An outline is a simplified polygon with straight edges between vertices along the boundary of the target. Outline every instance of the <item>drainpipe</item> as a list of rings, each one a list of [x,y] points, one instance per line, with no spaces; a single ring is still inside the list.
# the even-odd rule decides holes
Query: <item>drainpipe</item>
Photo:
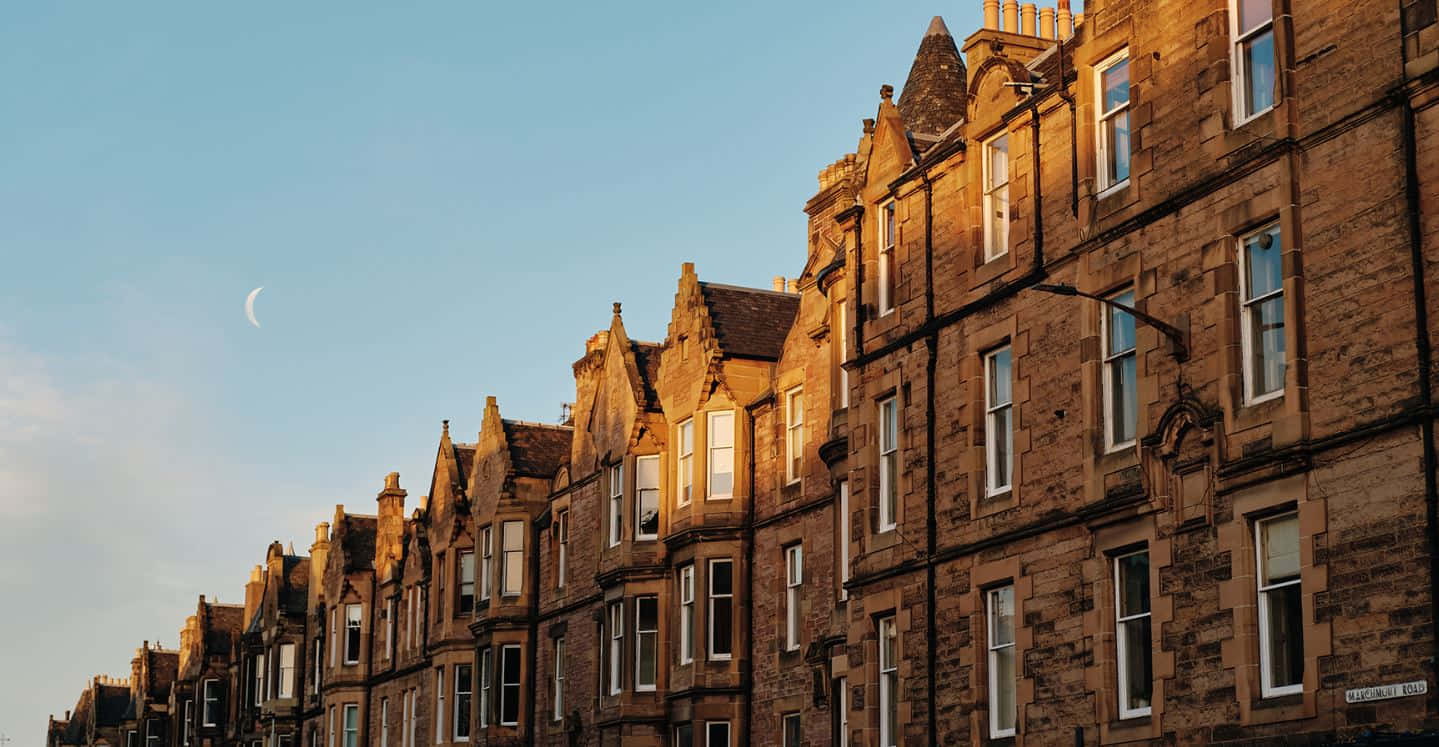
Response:
[[[937,694],[937,570],[934,560],[937,549],[937,526],[936,505],[937,497],[935,457],[936,451],[936,372],[939,329],[929,324],[934,318],[935,308],[933,273],[933,187],[928,172],[921,173],[925,197],[925,277],[926,325],[932,328],[927,337],[926,386],[926,489],[927,493],[926,514],[926,672],[928,745],[938,747]]]
[[[749,747],[751,741],[753,702],[754,643],[753,639],[754,561],[754,528],[756,496],[755,426],[754,409],[759,403],[752,403],[745,406],[748,435],[748,443],[746,447],[748,454],[748,503],[742,536],[742,551],[744,558],[744,583],[748,602],[743,607],[745,643],[745,656],[742,664],[742,708],[740,738],[740,747]]]
[[[1423,413],[1420,421],[1425,482],[1426,538],[1430,559],[1431,620],[1439,620],[1439,480],[1436,476],[1436,451],[1434,425],[1434,403],[1431,383],[1432,365],[1424,271],[1423,241],[1420,220],[1420,190],[1417,160],[1416,113],[1406,84],[1398,93],[1403,97],[1402,128],[1405,174],[1405,193],[1415,311],[1419,385]],[[1405,81],[1407,85],[1407,52],[1403,44],[1407,31],[1404,9],[1401,1],[1399,47],[1406,70]],[[1439,662],[1439,634],[1433,637],[1434,657],[1431,662]]]
[[[539,712],[537,696],[538,692],[538,649],[540,644],[538,634],[538,618],[540,583],[540,545],[542,529],[537,522],[530,521],[532,544],[532,550],[529,554],[529,587],[528,619],[527,624],[529,641],[528,662],[530,675],[528,679],[529,701],[529,712],[525,722],[525,744],[534,744],[535,722]]]
[[[1061,37],[1057,45],[1059,85],[1059,97],[1067,103],[1070,115],[1071,157],[1071,213],[1076,219],[1078,212],[1078,187],[1077,124],[1076,101],[1073,95],[1068,90],[1064,66],[1064,41]]]

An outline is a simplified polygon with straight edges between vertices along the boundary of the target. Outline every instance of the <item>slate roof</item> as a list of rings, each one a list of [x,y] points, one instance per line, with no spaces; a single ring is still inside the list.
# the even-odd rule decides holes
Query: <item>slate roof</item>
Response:
[[[655,386],[659,376],[660,361],[663,345],[658,343],[634,341],[632,347],[641,379],[641,394],[643,408],[649,411],[657,411],[661,409],[657,392]]]
[[[130,691],[128,686],[101,684],[99,688],[96,711],[97,719],[97,727],[110,727],[119,725],[124,719],[125,713],[129,706],[131,697]]]
[[[560,426],[504,419],[502,423],[510,452],[512,468],[521,476],[551,478],[569,458],[573,429],[568,426]]]
[[[461,486],[468,485],[469,477],[473,469],[475,458],[476,448],[474,444],[454,443],[453,446],[455,459],[459,473],[459,482]]]
[[[940,16],[935,16],[922,40],[897,104],[908,128],[917,135],[938,135],[965,117],[966,101],[966,69],[954,40]]]
[[[233,644],[239,633],[243,622],[243,607],[231,605],[207,604],[209,611],[209,623],[205,634],[204,649],[206,654],[228,654],[232,649]]]
[[[784,341],[799,308],[799,295],[704,282],[700,286],[722,352],[733,357],[773,360],[779,360]]]
[[[346,560],[346,570],[368,569],[373,566],[376,544],[377,518],[372,516],[363,516],[347,514],[345,520],[347,525],[343,537],[343,549]]]

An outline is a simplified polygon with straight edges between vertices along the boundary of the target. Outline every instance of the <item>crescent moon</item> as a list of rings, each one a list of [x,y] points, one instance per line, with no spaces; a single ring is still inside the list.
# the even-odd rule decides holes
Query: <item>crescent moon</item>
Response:
[[[261,327],[254,313],[254,303],[259,293],[263,290],[263,286],[256,288],[249,293],[245,303],[245,311],[250,323],[257,328]]]

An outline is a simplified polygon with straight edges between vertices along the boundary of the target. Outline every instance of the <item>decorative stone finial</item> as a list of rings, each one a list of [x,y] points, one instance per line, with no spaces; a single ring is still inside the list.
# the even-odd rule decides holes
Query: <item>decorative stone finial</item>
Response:
[[[385,488],[388,490],[395,490],[399,489],[399,480],[400,476],[398,472],[390,472],[385,479]]]
[[[881,99],[887,102],[892,100],[894,91],[893,86],[889,84],[885,84],[881,86],[880,93]]]
[[[617,302],[613,302],[613,314],[617,316],[621,315],[621,302],[615,301]]]
[[[449,419],[443,419],[442,424],[443,434],[448,436],[449,432]]]
[[[866,135],[873,135],[875,128],[875,124],[876,120],[872,118],[867,118],[862,121],[863,127],[863,133]]]

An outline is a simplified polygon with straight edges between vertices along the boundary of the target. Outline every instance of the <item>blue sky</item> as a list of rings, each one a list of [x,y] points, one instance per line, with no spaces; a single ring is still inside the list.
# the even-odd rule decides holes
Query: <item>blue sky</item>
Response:
[[[884,83],[900,87],[931,16],[941,13],[959,38],[978,28],[981,2],[595,3],[54,3],[14,3],[0,27],[0,593],[0,671],[34,673],[0,678],[0,731],[23,745],[42,743],[45,714],[71,708],[87,677],[126,674],[133,650],[146,639],[173,647],[198,594],[239,602],[247,574],[273,538],[301,549],[338,502],[368,513],[386,472],[398,469],[413,501],[425,491],[442,418],[472,441],[486,395],[498,395],[505,416],[553,422],[573,393],[570,364],[619,299],[633,337],[662,339],[681,262],[694,260],[703,279],[768,287],[772,275],[796,275],[805,257],[804,205],[819,169],[852,149]],[[260,330],[246,324],[242,300],[258,285]]]

